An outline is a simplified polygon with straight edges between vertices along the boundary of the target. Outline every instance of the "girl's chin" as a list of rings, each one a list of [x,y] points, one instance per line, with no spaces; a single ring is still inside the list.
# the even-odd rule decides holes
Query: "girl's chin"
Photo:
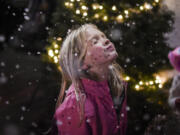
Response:
[[[113,59],[116,59],[118,57],[118,53],[116,51],[112,51],[109,56],[110,57]]]
[[[107,59],[108,62],[112,62],[113,61],[118,57],[118,53],[115,51],[110,54],[108,54]]]

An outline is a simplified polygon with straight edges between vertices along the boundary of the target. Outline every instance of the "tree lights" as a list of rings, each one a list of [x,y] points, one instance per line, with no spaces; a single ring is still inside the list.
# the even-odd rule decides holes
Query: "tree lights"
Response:
[[[94,13],[95,14],[91,15],[95,17],[92,19],[101,19],[103,21],[108,21],[106,20],[115,21],[119,23],[121,23],[125,20],[122,18],[128,18],[131,13],[138,13],[145,10],[146,11],[151,10],[156,4],[160,2],[159,0],[155,0],[153,1],[155,2],[151,3],[146,2],[141,5],[139,5],[135,8],[132,8],[126,9],[123,11],[119,10],[117,6],[113,5],[111,8],[112,11],[118,15],[113,15],[113,16],[108,14],[109,10],[108,12],[109,9],[105,8],[105,6],[101,4],[97,3],[93,3],[89,6],[93,8],[92,9]],[[66,3],[65,1],[64,5],[77,15],[80,15],[84,17],[84,18],[88,17],[88,13],[90,9],[86,5],[85,1],[81,0],[66,0]],[[76,7],[74,6],[75,4],[76,6]],[[119,13],[121,13],[121,14],[117,14]]]

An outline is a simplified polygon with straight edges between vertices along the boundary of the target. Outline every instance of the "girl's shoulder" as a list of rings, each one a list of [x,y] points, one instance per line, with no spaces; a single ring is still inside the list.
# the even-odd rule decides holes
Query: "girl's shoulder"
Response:
[[[56,117],[66,116],[79,115],[79,110],[78,103],[76,99],[75,91],[74,87],[70,86],[68,90],[67,91],[65,98],[62,104],[56,109],[55,116]],[[84,103],[84,108],[85,106],[84,110],[85,114],[86,117],[90,117],[95,115],[95,106],[93,100],[94,99],[92,99],[87,96]]]
[[[64,131],[68,130],[71,126],[72,129],[72,127],[76,127],[78,125],[79,119],[78,107],[76,101],[75,94],[72,93],[66,97],[65,98],[62,104],[57,108],[54,116],[56,120],[56,123],[58,127],[59,128]]]

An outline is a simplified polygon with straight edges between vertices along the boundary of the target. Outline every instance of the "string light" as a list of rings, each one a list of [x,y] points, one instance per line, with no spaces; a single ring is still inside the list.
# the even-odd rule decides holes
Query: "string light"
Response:
[[[60,37],[58,37],[57,40],[60,41],[63,39]]]
[[[120,22],[119,23],[123,21],[123,16],[122,15],[118,15],[116,19],[118,21],[116,22]]]
[[[129,18],[129,14],[134,12],[135,13],[139,13],[139,11],[140,10],[141,11],[143,11],[145,8],[145,10],[149,10],[153,8],[153,6],[156,6],[156,2],[157,3],[161,0],[154,0],[154,2],[150,3],[145,2],[144,4],[140,5],[138,5],[139,9],[139,10],[138,9],[136,8],[132,9],[132,8],[124,10],[125,15],[124,16],[124,17],[121,15],[114,17],[109,18],[113,20],[115,19],[118,23],[121,23],[125,20],[122,18]],[[103,5],[101,5],[97,3],[94,3],[91,5],[94,11],[95,10],[100,9],[100,10],[104,9],[104,10],[102,11],[97,11],[99,12],[103,14],[104,14],[104,11],[105,10],[104,8]],[[75,0],[80,3],[78,4],[83,6],[81,6],[82,10],[88,10],[88,7],[83,4],[83,2],[79,2],[82,0]],[[70,0],[70,2],[65,2],[65,6],[67,7],[71,7],[71,8],[73,7],[73,3],[72,2],[76,1],[74,0]],[[114,11],[121,12],[116,10],[118,10],[118,9],[115,4],[114,6],[113,4],[112,9]],[[75,10],[76,15],[77,14],[81,14],[80,10]],[[97,18],[95,19],[99,18],[99,14],[98,16],[96,12],[94,15],[94,18]],[[82,15],[85,16],[89,15],[87,14],[89,13],[83,13],[82,11]],[[102,20],[106,21],[107,20],[105,16],[105,19]],[[106,16],[108,16],[107,14]],[[87,17],[86,19],[88,19]]]
[[[85,13],[84,11],[83,16],[87,16],[88,15],[86,11]]]
[[[95,18],[99,18],[99,14],[95,14],[94,16]]]
[[[140,10],[144,10],[144,7],[142,6],[140,6]]]
[[[70,3],[69,6],[72,7],[73,7],[73,3]]]
[[[69,6],[69,2],[65,2],[65,6]]]
[[[54,44],[54,48],[58,48],[58,45],[56,44]]]
[[[54,56],[53,50],[49,50],[48,53],[49,56],[52,57]]]
[[[87,10],[87,8],[84,4],[81,8],[84,10]]]
[[[102,11],[103,7],[102,4],[101,6],[100,4],[99,9],[101,9]]]
[[[103,19],[105,21],[109,20],[108,19],[108,16],[104,16]]]
[[[153,81],[149,81],[149,84],[152,85],[154,84]]]
[[[139,88],[139,85],[135,85],[135,89],[138,90],[139,90],[140,86]]]
[[[116,6],[112,6],[112,10],[115,11],[117,10]]]
[[[76,14],[80,14],[80,10],[78,8],[76,11]]]
[[[144,6],[147,10],[148,10],[152,9],[152,7],[149,3],[145,3]]]
[[[162,88],[163,87],[162,84],[159,84],[159,88]]]
[[[57,55],[59,52],[59,50],[56,49],[55,52]]]
[[[58,60],[57,56],[54,56],[54,62],[57,63],[58,61]]]
[[[93,9],[95,10],[99,8],[99,6],[96,2],[96,4],[92,4]]]
[[[130,77],[128,76],[126,76],[125,80],[128,81],[130,80]]]
[[[127,15],[129,13],[128,10],[126,10],[123,12]]]
[[[143,85],[143,82],[141,81],[138,83],[141,85]]]

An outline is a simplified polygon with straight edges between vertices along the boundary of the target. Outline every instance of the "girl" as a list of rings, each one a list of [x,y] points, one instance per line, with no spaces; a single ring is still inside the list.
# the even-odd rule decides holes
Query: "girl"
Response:
[[[56,108],[54,116],[54,125],[51,134],[54,135],[121,135],[125,135],[126,131],[127,118],[126,105],[126,89],[127,83],[123,81],[121,76],[120,67],[115,61],[118,55],[114,46],[112,42],[106,37],[104,33],[99,30],[95,25],[91,24],[85,24],[80,27],[70,32],[65,39],[62,45],[60,52],[60,63],[62,75],[62,80],[60,93],[57,101]],[[65,90],[68,83],[70,83],[68,90]]]
[[[174,76],[173,80],[172,85],[169,92],[169,97],[168,101],[170,106],[176,110],[176,113],[180,114],[180,73],[179,73],[175,76]],[[175,69],[179,72],[180,72],[180,47],[177,47],[176,49],[172,51],[168,54],[168,59],[169,57],[170,62]]]

